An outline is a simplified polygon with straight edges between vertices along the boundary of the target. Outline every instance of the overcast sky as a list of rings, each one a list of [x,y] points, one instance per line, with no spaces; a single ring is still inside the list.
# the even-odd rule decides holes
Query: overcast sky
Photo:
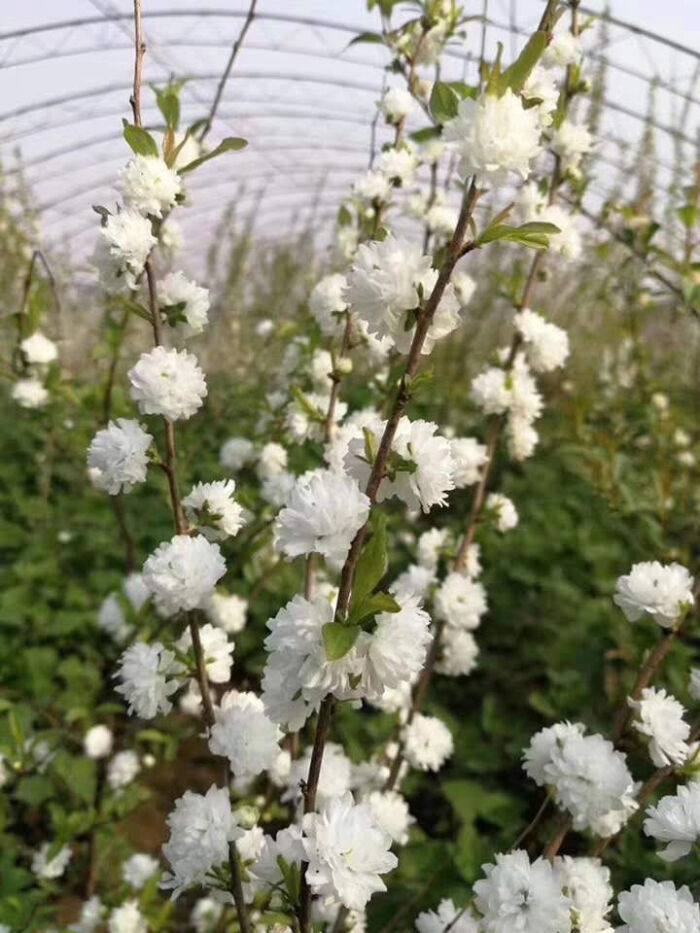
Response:
[[[355,30],[376,28],[376,13],[367,13],[364,0],[258,0],[259,19],[254,23],[227,90],[216,133],[244,135],[250,140],[249,149],[212,173],[202,171],[187,222],[203,245],[223,205],[236,194],[242,178],[248,179],[241,204],[252,204],[264,189],[269,211],[261,210],[260,229],[282,230],[321,181],[336,201],[367,163],[370,121],[383,78],[383,52],[375,46],[346,47]],[[131,12],[131,0],[3,0],[0,21],[0,151],[7,166],[11,152],[18,147],[27,166],[26,173],[42,209],[42,229],[47,242],[70,242],[79,251],[90,241],[91,204],[113,201],[113,179],[126,154],[119,137],[121,116],[127,116],[133,54],[129,21],[99,22],[106,11]],[[144,0],[146,34],[149,46],[145,79],[162,83],[170,73],[194,75],[183,94],[185,117],[194,120],[205,113],[248,4],[243,0]],[[614,107],[645,113],[649,83],[625,72],[612,70],[606,92],[612,106],[605,119],[602,154],[610,163],[597,182],[601,192],[616,174],[612,163],[632,166],[643,123]],[[627,31],[612,28],[609,56],[616,65],[670,83],[700,99],[700,81],[693,81],[698,59]],[[685,0],[611,0],[611,14],[695,49],[700,48],[700,2]],[[518,28],[530,29],[540,15],[543,0],[489,0],[489,18],[506,27],[514,13]],[[661,124],[677,124],[684,100],[661,89],[657,94],[656,115]],[[4,38],[9,32],[74,20],[93,20],[80,26]],[[497,27],[489,31],[490,48],[502,39],[508,56],[523,40],[510,41],[506,30]],[[453,56],[446,66],[446,76],[473,78],[469,66]],[[700,111],[694,102],[686,114],[684,132],[694,140]],[[670,163],[672,142],[661,132],[658,151],[661,163]],[[479,42],[479,26],[469,30],[468,48],[475,52]],[[462,3],[468,12],[481,13],[481,0]],[[156,119],[145,89],[146,119]],[[587,43],[594,51],[598,40],[592,31]],[[320,20],[325,26],[288,20]],[[592,8],[601,9],[600,0],[587,0]],[[662,164],[659,184],[669,175]],[[150,15],[170,11],[174,16]]]

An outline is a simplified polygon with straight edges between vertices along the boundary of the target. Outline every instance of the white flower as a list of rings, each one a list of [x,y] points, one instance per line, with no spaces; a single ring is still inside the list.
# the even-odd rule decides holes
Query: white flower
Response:
[[[574,858],[565,856],[555,859],[555,868],[559,871],[561,885],[564,892],[571,900],[571,918],[574,930],[578,933],[614,933],[607,916],[612,910],[611,900],[613,896],[613,890],[610,881],[610,870],[602,864],[598,858]]]
[[[107,774],[107,779],[110,786],[113,790],[118,790],[129,785],[140,771],[140,762],[137,754],[131,750],[124,750],[117,753],[109,762]]]
[[[496,855],[496,863],[482,866],[486,877],[474,883],[475,903],[483,918],[484,933],[568,933],[571,927],[569,912],[570,900],[562,893],[559,879],[555,870],[546,859],[539,858],[531,864],[526,852],[521,849],[505,854]]]
[[[647,878],[643,885],[633,885],[630,890],[620,893],[618,900],[618,913],[625,924],[618,928],[618,933],[700,933],[700,906],[695,902],[689,889],[685,885],[677,889],[672,881],[659,882]]]
[[[540,416],[543,406],[543,399],[538,391],[535,380],[523,355],[518,353],[509,374],[511,397],[509,405],[510,416],[529,422],[533,421]]]
[[[226,633],[221,629],[208,623],[199,627],[199,636],[206,667],[207,677],[213,683],[227,683],[230,679],[234,645],[228,641]],[[177,643],[177,648],[184,653],[188,652],[192,647],[192,636],[191,629],[188,625]]]
[[[39,877],[49,880],[58,878],[63,875],[72,856],[72,852],[69,846],[62,846],[49,860],[48,855],[52,845],[48,842],[44,842],[38,851],[34,853],[32,860],[32,871]]]
[[[339,699],[355,698],[358,694],[349,681],[362,673],[362,650],[369,636],[361,635],[354,647],[341,660],[329,661],[324,646],[322,632],[324,625],[333,621],[334,608],[325,596],[320,595],[311,602],[297,595],[266,624],[270,632],[265,641],[265,648],[269,653],[262,681],[264,701],[267,713],[274,722],[287,726],[289,731],[298,731],[312,712],[318,708],[323,697],[331,693]]]
[[[436,665],[436,670],[443,675],[455,677],[460,676],[468,676],[476,666],[479,653],[478,646],[471,632],[447,626],[443,632],[441,640],[441,655]]]
[[[629,704],[636,714],[633,724],[635,729],[641,734],[649,738],[649,751],[652,762],[659,768],[673,764],[680,766],[686,761],[691,751],[687,743],[690,732],[690,727],[683,719],[685,711],[681,703],[663,689],[651,687],[643,689],[641,697],[638,701],[628,700]]]
[[[489,367],[473,379],[470,392],[471,397],[475,403],[485,415],[501,414],[507,411],[512,401],[512,394],[508,382],[508,375],[505,370],[499,367]]]
[[[71,933],[93,933],[99,927],[103,920],[106,908],[98,896],[93,896],[83,903],[81,907],[80,917],[78,921],[67,928]],[[11,933],[9,927],[5,929],[5,933]]]
[[[157,285],[158,304],[166,319],[183,331],[184,336],[191,336],[201,333],[208,323],[208,313],[210,305],[209,291],[190,280],[180,271],[168,273]],[[184,305],[175,313],[174,306]]]
[[[224,905],[215,900],[211,897],[204,897],[197,900],[190,916],[190,921],[195,929],[196,933],[214,933],[217,924],[220,919],[224,909]]]
[[[155,858],[147,854],[136,853],[123,863],[122,870],[122,877],[126,883],[136,890],[141,890],[152,876],[159,870],[159,863]]]
[[[400,845],[404,845],[408,842],[410,826],[416,821],[411,815],[405,798],[396,791],[377,791],[370,792],[365,801],[370,805],[375,822],[382,829],[391,837],[392,841]]]
[[[435,593],[435,607],[436,617],[459,629],[472,630],[478,627],[482,617],[487,610],[486,591],[481,583],[457,572],[450,572]]]
[[[477,287],[475,280],[468,274],[459,270],[459,266],[453,273],[451,279],[456,294],[461,306],[464,307],[469,303],[475,292]]]
[[[172,254],[178,253],[184,246],[184,236],[180,224],[171,215],[161,224],[159,239],[161,246]]]
[[[552,148],[562,161],[562,167],[564,171],[568,171],[575,175],[579,175],[582,156],[590,152],[593,147],[593,138],[587,126],[576,123],[569,119],[565,118],[560,125],[552,133]]]
[[[456,466],[454,476],[455,488],[464,488],[478,482],[481,477],[481,469],[488,460],[487,450],[486,446],[478,442],[475,438],[468,437],[450,439],[451,452]]]
[[[158,642],[151,644],[136,642],[125,651],[121,658],[121,665],[115,676],[122,682],[115,690],[123,695],[128,705],[128,713],[144,719],[151,719],[160,712],[167,713],[173,708],[169,698],[182,685],[176,676],[181,671],[181,667],[175,659],[175,655]]]
[[[443,134],[444,139],[460,157],[460,171],[463,177],[476,175],[481,183],[504,184],[509,172],[515,172],[525,179],[530,174],[530,162],[540,153],[540,125],[538,112],[534,109],[525,110],[519,97],[508,88],[500,98],[489,94],[482,94],[478,100],[467,98],[460,101],[457,116],[445,124]]]
[[[205,607],[213,592],[218,581],[227,570],[218,545],[201,536],[175,535],[170,542],[161,543],[146,561],[143,568],[143,581],[153,596],[157,609],[165,615],[172,615],[180,611]]]
[[[395,579],[390,588],[391,593],[395,595],[400,602],[405,597],[416,596],[420,600],[425,599],[431,586],[435,584],[436,578],[434,570],[413,563],[401,574]]]
[[[335,799],[342,797],[351,788],[353,773],[352,764],[341,746],[332,742],[326,744],[322,761],[317,790],[318,807],[322,808]],[[291,801],[296,802],[301,799],[302,787],[308,776],[312,750],[309,747],[301,757],[292,761],[286,783],[287,790],[282,798],[283,802]]]
[[[111,495],[131,491],[136,484],[145,482],[149,458],[147,454],[154,438],[136,421],[121,418],[108,423],[108,427],[97,432],[88,448],[87,461],[93,485]]]
[[[418,542],[417,554],[417,558],[420,565],[434,571],[437,570],[438,563],[442,552],[449,546],[450,540],[450,533],[448,528],[433,528],[420,535]]]
[[[522,93],[525,100],[537,100],[541,102],[536,106],[541,128],[551,125],[554,111],[556,110],[559,98],[559,88],[555,76],[549,70],[538,64],[531,72],[524,84]]]
[[[297,479],[293,474],[285,471],[281,473],[266,477],[262,484],[261,491],[261,495],[264,501],[268,503],[276,509],[280,508],[286,504]]]
[[[487,510],[494,514],[496,518],[496,526],[499,532],[505,533],[513,529],[517,526],[519,518],[517,511],[512,501],[506,496],[500,493],[493,492],[487,496],[485,505]]]
[[[567,260],[575,260],[581,255],[582,249],[581,233],[576,218],[558,204],[543,206],[535,220],[550,223],[559,228],[559,233],[549,234],[549,249],[561,255]]]
[[[370,502],[353,478],[328,470],[317,470],[299,477],[289,496],[286,507],[279,513],[275,527],[275,549],[291,558],[315,552],[323,555],[332,567],[339,568],[343,564],[352,541],[369,516]]]
[[[407,353],[411,347],[415,326],[415,312],[430,295],[437,281],[438,273],[432,266],[432,258],[422,253],[418,245],[389,235],[383,240],[361,244],[349,274],[345,296],[351,308],[367,326],[369,333],[379,338],[391,338],[399,352]],[[430,352],[435,342],[450,333],[460,322],[460,305],[452,286],[448,285],[436,310],[421,351],[424,355]]]
[[[265,714],[263,702],[255,694],[248,692],[228,692],[222,699],[220,707],[216,712],[216,721],[210,730],[209,747],[213,754],[228,757],[235,779],[245,781],[268,769],[278,756],[281,731]]]
[[[272,887],[281,883],[283,879],[279,858],[289,865],[300,865],[305,854],[301,831],[297,825],[291,825],[286,828],[278,831],[274,839],[270,836],[265,836],[262,848],[255,863],[249,869],[249,873],[256,882]]]
[[[600,735],[583,735],[583,726],[565,723],[543,730],[534,738],[530,748],[525,753],[525,769],[537,783],[554,789],[556,803],[571,814],[575,829],[588,828],[597,835],[608,838],[618,832],[638,806],[635,799],[637,788],[627,767],[625,756]]]
[[[557,326],[547,321],[540,315],[526,307],[515,315],[514,322],[516,329],[524,341],[528,362],[534,371],[540,373],[549,372],[563,366],[569,354],[569,343],[567,333]]]
[[[128,900],[113,910],[108,922],[108,929],[109,933],[147,933],[148,929],[146,920],[140,912],[138,902],[134,900]]]
[[[389,200],[392,188],[390,180],[385,174],[377,170],[368,170],[353,184],[352,191],[355,197],[363,201],[372,202]]]
[[[229,862],[229,844],[242,836],[243,832],[237,824],[232,811],[228,789],[212,785],[204,796],[188,791],[175,802],[175,806],[167,820],[170,830],[170,839],[163,847],[163,854],[170,863],[172,873],[165,876],[160,885],[164,888],[173,888],[173,899],[188,888],[197,884],[209,884],[208,877],[212,869]]]
[[[220,453],[220,461],[222,466],[233,471],[237,471],[254,459],[254,445],[250,440],[240,437],[234,437],[226,441],[222,447]]]
[[[56,344],[45,336],[44,334],[37,330],[30,336],[23,339],[20,343],[20,349],[27,363],[32,366],[44,367],[58,358],[58,350]]]
[[[153,350],[142,354],[137,364],[126,374],[131,384],[130,394],[142,413],[160,415],[172,421],[189,418],[200,408],[207,393],[205,378],[194,356],[186,351],[180,351],[157,346]]]
[[[177,196],[181,190],[181,181],[178,173],[170,169],[160,156],[146,156],[135,154],[119,174],[118,187],[128,208],[135,210],[144,215],[149,215],[160,218],[174,205]]]
[[[405,89],[397,87],[392,87],[387,90],[383,96],[379,104],[379,108],[386,118],[388,122],[395,123],[411,114],[415,105],[412,95]]]
[[[150,595],[141,574],[135,572],[128,575],[123,582],[123,590],[130,604],[137,613],[142,609]]]
[[[392,181],[397,181],[403,185],[410,185],[417,169],[417,160],[414,151],[405,147],[399,148],[392,147],[382,152],[377,162],[377,169]]]
[[[404,596],[398,601],[401,607],[398,612],[383,612],[376,615],[376,627],[367,644],[362,677],[362,685],[366,696],[374,695],[381,696],[386,688],[399,688],[403,682],[413,683],[424,666],[428,645],[431,641],[430,627],[430,617],[419,605],[419,598],[415,596]]]
[[[308,814],[304,819],[304,844],[308,865],[305,877],[313,891],[320,896],[330,896],[338,899],[349,909],[362,910],[375,892],[384,891],[386,887],[380,876],[392,870],[398,863],[396,856],[390,851],[391,837],[377,825],[368,804],[354,804],[351,793],[347,793],[343,797],[332,800],[322,813]]]
[[[235,634],[245,629],[248,601],[234,594],[214,592],[207,602],[204,608],[209,621],[229,634]]]
[[[107,289],[119,288],[123,283],[132,290],[143,272],[146,261],[157,240],[153,234],[150,220],[134,210],[128,209],[115,214],[110,214],[100,229],[100,239],[98,243],[97,262],[104,285]]]
[[[580,38],[576,36],[568,29],[564,29],[553,36],[542,57],[542,63],[547,67],[565,67],[571,65],[576,65],[581,61],[582,53]]]
[[[128,624],[121,604],[118,595],[113,593],[105,598],[102,603],[98,612],[98,624],[99,628],[107,633],[118,643],[124,643],[132,631],[132,626]]]
[[[662,798],[657,806],[648,808],[644,825],[645,834],[667,844],[666,848],[660,854],[664,860],[671,862],[683,857],[691,851],[692,846],[700,840],[700,783],[693,782],[685,786],[679,786],[675,795],[668,795]]]
[[[107,726],[99,724],[90,728],[85,735],[83,741],[83,746],[86,756],[92,759],[101,759],[109,756],[112,750],[113,744],[113,733]]]
[[[628,620],[634,622],[646,613],[652,616],[657,624],[665,628],[673,628],[682,616],[686,608],[694,603],[693,587],[694,581],[688,570],[680,564],[663,565],[656,561],[633,564],[629,574],[618,578],[613,600],[623,611]]]
[[[347,302],[344,295],[347,284],[346,277],[338,273],[323,277],[316,285],[312,291],[309,300],[309,308],[324,335],[329,336],[341,336],[344,327],[343,315],[347,308]]]
[[[436,911],[426,911],[419,914],[416,919],[415,926],[417,933],[444,933],[449,929],[450,933],[479,933],[478,923],[469,909],[462,909],[458,910],[451,899],[444,899],[439,903]]]
[[[432,506],[446,504],[448,492],[454,488],[454,461],[448,440],[436,434],[438,425],[422,420],[412,421],[403,416],[397,427],[391,449],[400,459],[393,468],[391,455],[389,459],[389,475],[381,482],[377,497],[379,502],[396,495],[411,508],[421,507],[424,512],[428,512]],[[365,438],[361,436],[350,441],[345,459],[345,469],[362,484],[366,482],[371,471],[365,455]],[[372,431],[377,449],[384,429],[383,422],[378,431]]]
[[[286,470],[288,461],[288,455],[286,449],[278,443],[274,442],[269,442],[262,447],[258,461],[257,470],[258,474],[261,479],[281,474]]]
[[[234,479],[207,483],[198,483],[181,502],[189,522],[197,526],[203,535],[210,541],[218,541],[237,534],[244,524],[244,510],[233,498],[236,486]]]
[[[416,713],[411,722],[403,727],[401,735],[406,759],[412,767],[425,771],[438,771],[453,752],[453,738],[447,726],[439,718]]]
[[[32,377],[20,379],[13,383],[11,394],[12,399],[21,407],[27,409],[36,409],[41,407],[49,401],[50,395],[40,380]]]
[[[508,419],[506,429],[509,453],[515,460],[522,461],[532,456],[539,440],[538,432],[527,419],[511,415]]]

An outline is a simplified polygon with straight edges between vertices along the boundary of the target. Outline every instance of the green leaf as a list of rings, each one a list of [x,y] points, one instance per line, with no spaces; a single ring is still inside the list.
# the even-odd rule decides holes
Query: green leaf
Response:
[[[37,807],[55,795],[55,789],[52,783],[47,777],[40,775],[29,775],[21,778],[18,782],[15,792],[17,799],[30,806]]]
[[[311,403],[304,393],[296,386],[292,386],[292,393],[295,399],[305,413],[315,422],[322,423],[325,421],[325,417],[323,413]]]
[[[381,34],[374,32],[362,32],[353,38],[346,47],[346,50],[352,46],[358,44],[384,44],[384,40]]]
[[[290,903],[295,906],[298,903],[300,890],[300,867],[298,863],[289,863],[281,856],[277,856],[277,863],[282,874],[285,887]]]
[[[470,98],[471,99],[476,99],[478,95],[478,87],[471,85],[469,85],[462,81],[449,81],[451,82],[446,82],[447,86],[455,92],[460,99]]]
[[[440,136],[440,128],[435,126],[430,126],[421,129],[409,134],[410,139],[419,144],[422,144]]]
[[[146,321],[152,325],[152,317],[149,310],[139,303],[125,296],[114,296],[113,300],[115,305],[123,309],[132,313]]]
[[[458,110],[459,98],[454,89],[448,84],[444,82],[436,82],[433,87],[429,104],[430,111],[437,122],[443,124],[454,118],[457,114]]]
[[[322,629],[322,634],[324,646],[328,660],[333,661],[338,660],[345,656],[351,649],[355,643],[359,635],[361,630],[358,625],[347,625],[337,622],[332,622],[324,625]]]
[[[549,236],[554,235],[560,232],[559,228],[552,224],[541,222],[530,222],[517,227],[505,224],[492,224],[475,240],[475,245],[480,246],[499,240],[516,243],[531,248],[546,249],[549,245]]]
[[[191,172],[202,164],[226,152],[243,150],[248,144],[247,140],[237,137],[227,137],[213,150],[192,161],[179,170],[180,175]]]
[[[372,536],[363,549],[358,562],[354,580],[352,601],[357,604],[372,593],[388,569],[386,519],[385,515],[379,515],[374,522],[374,528]]]
[[[499,82],[502,92],[509,88],[516,94],[520,93],[525,83],[547,47],[549,39],[548,33],[541,31],[536,31],[529,39],[518,57],[499,78]]]
[[[154,139],[144,128],[133,125],[124,120],[123,123],[124,127],[123,134],[126,141],[134,152],[141,155],[146,156],[159,157],[159,152],[158,147]]]
[[[696,206],[692,204],[687,204],[677,209],[676,213],[684,226],[688,229],[692,229],[697,222],[697,214],[698,214]]]
[[[177,94],[170,85],[164,90],[154,89],[155,94],[158,107],[165,120],[168,127],[174,130],[178,129],[180,118],[180,102]]]
[[[350,610],[349,621],[352,624],[358,624],[365,619],[383,612],[395,613],[400,611],[401,607],[394,597],[390,594],[385,592],[379,592],[368,596],[358,602],[354,603]]]
[[[352,222],[352,215],[349,209],[345,205],[341,205],[338,212],[337,221],[339,227],[344,227],[349,226]]]

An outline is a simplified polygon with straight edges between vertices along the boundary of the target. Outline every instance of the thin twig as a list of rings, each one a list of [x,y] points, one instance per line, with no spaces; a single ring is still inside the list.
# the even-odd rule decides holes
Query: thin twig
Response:
[[[184,534],[188,531],[178,487],[176,442],[174,425],[171,420],[164,417],[166,450],[163,465],[167,477],[174,523],[177,534]],[[203,718],[207,727],[211,728],[215,721],[215,710],[207,676],[206,661],[201,641],[197,616],[192,610],[187,615],[188,623],[196,666],[197,680],[202,699]],[[143,64],[146,48],[142,32],[142,11],[141,0],[134,0],[135,48],[134,82],[131,101],[135,124],[141,126],[141,88]],[[235,842],[229,844],[229,863],[231,874],[231,888],[241,933],[250,933],[251,929],[243,892],[239,860]],[[162,330],[158,300],[156,279],[151,255],[145,264],[149,306],[155,346],[162,346]],[[230,783],[229,761],[223,760],[223,786],[228,788]]]
[[[200,143],[204,140],[210,130],[218,109],[224,90],[237,56],[255,16],[255,9],[257,4],[257,0],[251,0],[249,10],[241,30],[232,47],[230,55],[223,73],[218,85],[210,110],[199,136]]]

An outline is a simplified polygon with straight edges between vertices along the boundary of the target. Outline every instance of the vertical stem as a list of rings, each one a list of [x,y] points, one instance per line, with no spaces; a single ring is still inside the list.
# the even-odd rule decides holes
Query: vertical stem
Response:
[[[176,440],[173,422],[164,417],[166,447],[164,467],[167,478],[175,527],[178,534],[185,534],[187,529],[178,486]],[[202,646],[196,613],[190,612],[187,617],[197,669],[197,679],[201,694],[205,725],[211,727],[215,721],[215,711],[206,670],[206,661]],[[134,80],[131,101],[135,124],[141,126],[141,91],[143,60],[146,50],[142,29],[142,9],[141,0],[134,0],[135,48]],[[229,846],[229,862],[231,873],[231,887],[241,933],[250,933],[251,929],[244,897],[236,845],[232,841]],[[151,255],[145,264],[149,304],[155,346],[162,346],[162,329],[158,304],[156,280]],[[224,787],[229,787],[230,781],[228,762],[223,762]]]

